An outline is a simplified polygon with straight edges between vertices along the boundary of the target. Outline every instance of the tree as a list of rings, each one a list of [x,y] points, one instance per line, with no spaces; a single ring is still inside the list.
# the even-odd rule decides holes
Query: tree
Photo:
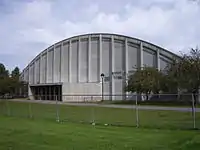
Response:
[[[20,69],[17,67],[15,67],[13,71],[11,73],[11,77],[16,79],[19,80],[20,73]]]
[[[20,75],[20,69],[17,67],[15,67],[13,71],[11,73],[11,79],[10,79],[12,84],[12,88],[10,89],[11,91],[10,90],[11,93],[16,95],[19,94],[19,91],[22,85],[19,79]]]
[[[1,62],[0,65],[0,78],[4,78],[9,76],[9,72],[8,69],[7,71],[5,67]]]
[[[178,73],[177,70],[178,70],[177,67],[177,58],[173,58],[171,62],[164,68],[162,77],[161,82],[161,87],[160,85],[161,89],[160,90],[166,93],[176,93],[178,92],[178,88],[177,73]]]
[[[2,95],[8,92],[9,90],[9,84],[8,86],[9,80],[9,73],[6,69],[4,65],[5,64],[0,63],[0,95]]]
[[[13,71],[11,72],[11,76],[9,76],[9,72],[1,62],[0,65],[0,95],[5,95],[7,93],[14,95],[17,95],[19,92],[20,88],[25,88],[25,84],[23,82],[19,81],[20,71],[18,67],[15,67]]]
[[[161,88],[161,81],[163,78],[163,74],[155,68],[151,67],[145,67],[141,70],[138,70],[133,74],[129,76],[128,84],[125,89],[127,90],[125,91],[131,92],[144,93],[146,94],[146,100],[150,99],[149,98],[149,94],[152,92],[156,94],[158,94]]]
[[[197,95],[200,87],[200,49],[196,48],[194,49],[192,48],[189,53],[182,54],[182,57],[178,60],[174,61],[174,62],[168,69],[168,74],[174,81],[179,89],[186,90],[189,92],[193,93],[193,95]]]

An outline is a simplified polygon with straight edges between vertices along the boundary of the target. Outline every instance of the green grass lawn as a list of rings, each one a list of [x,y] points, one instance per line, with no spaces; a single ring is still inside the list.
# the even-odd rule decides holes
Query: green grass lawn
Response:
[[[32,117],[34,120],[38,119],[42,119],[55,121],[57,116],[56,113],[56,108],[58,108],[60,122],[61,121],[63,122],[90,123],[94,121],[97,125],[98,124],[104,125],[105,124],[121,126],[131,126],[136,127],[136,113],[135,109],[112,108],[85,106],[80,106],[58,105],[58,106],[50,104],[27,103],[8,101],[0,101],[0,114],[18,117],[27,117],[25,118]],[[185,112],[154,110],[139,110],[139,127],[147,128],[176,129],[189,129],[193,128],[193,120],[191,112]],[[196,113],[196,127],[200,129],[200,113]]]
[[[132,150],[157,150],[191,150],[199,150],[200,144],[200,136],[199,131],[172,130],[154,129],[149,129],[129,127],[122,127],[100,126],[95,126],[83,124],[71,123],[57,123],[53,121],[42,119],[32,120],[24,118],[0,116],[0,150],[38,150],[42,149],[43,150]]]

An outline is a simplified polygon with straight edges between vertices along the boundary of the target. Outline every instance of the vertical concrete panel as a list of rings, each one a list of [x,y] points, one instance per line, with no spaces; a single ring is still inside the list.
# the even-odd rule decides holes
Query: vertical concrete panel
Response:
[[[47,79],[47,75],[46,77],[47,73],[47,53],[45,53],[43,57],[43,65],[45,72],[44,70],[43,79],[44,81],[42,82],[46,83]]]
[[[62,54],[63,50],[62,52],[63,46],[63,41],[61,44],[60,54],[59,58],[60,56],[60,64],[59,68],[60,72],[59,77],[59,82],[62,82],[62,61],[63,57],[62,59],[63,52]]]
[[[169,63],[170,62],[166,61],[163,57],[160,57],[160,70],[162,70],[162,71],[166,69],[166,68]]]
[[[62,63],[61,61],[62,65],[61,74],[62,74],[62,78],[61,82],[69,82],[68,77],[70,76],[68,75],[69,73],[68,69],[69,71],[69,42],[63,44],[62,55],[62,61],[61,59]]]
[[[138,65],[139,63],[139,68],[142,69],[143,69],[144,65],[143,54],[143,43],[141,41],[140,45],[139,56],[139,61]]]
[[[72,42],[70,39],[69,44],[69,55],[68,60],[69,58],[68,62],[69,66],[68,70],[69,74],[68,72],[68,78],[69,82],[72,82],[71,75],[72,77],[71,72],[71,67],[72,53]]]
[[[99,69],[98,67],[99,73],[99,82],[101,82],[101,78],[100,74],[103,73],[102,68],[102,36],[100,33],[99,38],[99,48],[98,55],[99,53],[98,57],[99,55],[98,59],[99,57],[98,62],[98,63]]]
[[[80,76],[81,78],[80,69],[80,58],[81,46],[81,42],[80,38],[82,37],[79,37],[78,40],[78,44],[77,57],[77,82],[80,82]]]
[[[34,84],[34,64],[32,64],[34,63],[30,64],[30,68],[28,69],[30,69],[29,76],[29,82],[30,84]]]
[[[114,93],[117,94],[122,95],[123,93],[123,88],[122,84],[123,86],[124,70],[125,70],[124,66],[124,62],[125,42],[121,40],[119,41],[120,40],[115,40],[114,45],[114,74],[113,73],[114,79]],[[117,100],[122,100],[122,97],[120,96],[115,96],[114,98]]]
[[[36,61],[34,61],[33,66],[33,82],[32,80],[33,83],[31,84],[36,84],[36,82],[35,82],[37,79],[37,68]]]
[[[40,70],[39,78],[41,79],[39,79],[40,81],[38,82],[42,83],[43,77],[43,75],[45,71],[46,70],[42,70],[43,60],[43,56],[44,55],[40,54],[40,68],[39,66]]]
[[[80,57],[79,56],[80,60],[79,59],[80,63],[79,62],[80,69],[80,74],[79,78],[80,80],[78,81],[83,82],[87,82],[88,76],[88,39],[81,39],[80,42],[80,53],[79,51]]]
[[[160,70],[160,51],[161,50],[157,49],[156,56],[157,62],[156,60],[157,65],[157,69]]]
[[[47,57],[46,53],[42,55],[41,58],[41,63],[40,67],[41,65],[40,72],[40,83],[45,83],[46,81],[46,70],[47,72],[46,67],[47,63],[46,65],[47,59],[46,61]]]
[[[124,41],[115,40],[114,45],[114,72],[120,72],[124,71],[125,68],[123,68],[124,57],[123,52],[124,54],[124,50],[125,44],[124,46]]]
[[[32,84],[35,84],[35,64],[33,62],[32,69]]]
[[[139,60],[138,56],[139,50],[139,46],[132,43],[128,42],[128,53],[127,51],[128,55],[128,70],[127,71],[129,72],[137,69],[135,68],[138,67],[139,67],[138,60]]]
[[[113,35],[112,37],[111,35],[111,44],[110,59],[109,57],[110,61],[110,64],[109,62],[110,68],[109,74],[110,78],[110,86],[109,84],[110,90],[110,94],[112,95],[116,92],[114,90],[116,89],[114,88],[115,86],[113,75],[114,71],[114,62],[115,58],[114,60],[115,54],[114,39]],[[110,100],[113,100],[113,98],[114,97],[110,96]]]
[[[143,52],[143,62],[144,66],[153,67],[157,67],[156,53],[151,50],[147,49],[144,49]]]
[[[70,76],[71,74],[71,82],[77,83],[75,82],[77,82],[78,74],[77,75],[78,71],[78,40],[74,41],[72,41],[71,45],[72,43],[71,58],[71,65],[70,70],[71,68],[70,72],[71,70],[70,74],[71,72]]]
[[[47,71],[48,69],[47,76],[47,83],[52,83],[53,81],[53,49],[50,49],[48,53],[48,67]]]
[[[107,39],[103,38],[102,41],[102,73],[106,74],[105,75],[105,76],[109,76],[110,66],[110,58],[111,44],[111,40],[106,38]]]
[[[48,66],[49,58],[49,52],[47,48],[46,53],[46,70],[45,79],[46,77],[45,83],[48,83],[48,72],[49,64]]]
[[[102,70],[102,74],[103,72],[105,76],[104,83],[104,90],[105,94],[110,94],[110,83],[112,79],[110,77],[111,68],[109,67],[111,67],[110,64],[110,59],[111,55],[110,57],[111,51],[110,53],[111,49],[111,40],[110,38],[106,38],[102,37],[102,65],[101,63]]]
[[[35,67],[33,68],[35,69],[34,72],[34,84],[39,84],[40,82],[40,58],[41,57],[37,58],[34,64]]]
[[[99,68],[99,61],[98,63],[99,59],[98,53],[99,51],[99,43],[98,38],[92,38],[91,41],[91,48],[90,63],[90,82],[98,82],[99,80],[100,75]]]
[[[129,64],[128,57],[129,59],[128,54],[128,41],[126,37],[125,41],[125,45],[124,58],[124,68],[127,75],[128,72]]]
[[[87,74],[87,82],[91,82],[90,81],[91,76],[90,78],[91,64],[91,36],[89,36],[88,39],[88,58],[87,56],[88,61]]]
[[[29,63],[28,68],[28,73],[29,71],[28,76],[28,83],[31,84],[31,65]]]
[[[28,82],[29,82],[29,68],[28,66],[25,70],[25,81]]]
[[[54,74],[53,72],[54,76],[53,75],[54,79],[54,81],[53,79],[54,83],[56,83],[60,82],[60,72],[61,74],[60,70],[61,72],[60,67],[60,59],[61,45],[55,47],[54,56]]]

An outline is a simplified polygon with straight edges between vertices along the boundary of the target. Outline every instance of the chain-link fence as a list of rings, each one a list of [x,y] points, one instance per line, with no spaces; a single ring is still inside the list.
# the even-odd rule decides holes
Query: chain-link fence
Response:
[[[102,125],[129,126],[141,128],[143,127],[148,128],[185,129],[200,129],[200,106],[198,102],[200,95],[184,94],[180,95],[174,94],[144,95],[138,95],[130,94],[128,95],[103,95],[103,99],[101,95],[64,95],[60,96],[56,95],[39,95],[33,97],[38,99],[37,100],[23,99],[24,100],[17,99],[13,100],[11,99],[7,100],[7,99],[0,100],[0,114],[9,116],[18,117],[24,117],[32,119],[40,119],[53,120],[65,123],[69,122],[84,123],[89,123],[93,125]],[[50,100],[41,100],[46,98],[44,97],[52,99]]]

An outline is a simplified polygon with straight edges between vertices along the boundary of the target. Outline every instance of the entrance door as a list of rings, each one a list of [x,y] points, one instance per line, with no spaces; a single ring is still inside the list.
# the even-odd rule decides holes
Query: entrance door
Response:
[[[56,101],[54,100],[62,101],[62,85],[42,85],[38,86],[31,86],[30,88],[33,94],[35,100],[51,100]]]

